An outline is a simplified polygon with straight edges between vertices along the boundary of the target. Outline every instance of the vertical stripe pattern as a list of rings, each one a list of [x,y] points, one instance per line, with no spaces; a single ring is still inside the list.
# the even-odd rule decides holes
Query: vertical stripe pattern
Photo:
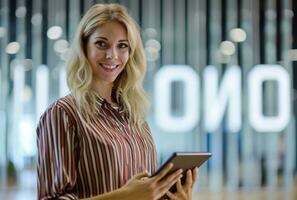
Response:
[[[96,113],[89,123],[85,122],[80,115],[72,97],[69,95],[59,99],[50,106],[41,117],[37,130],[38,160],[38,165],[37,169],[38,177],[38,199],[77,199],[90,197],[111,191],[121,187],[133,176],[146,170],[150,172],[154,172],[157,164],[155,148],[150,130],[147,123],[142,131],[130,124],[126,112],[119,108],[112,107],[110,104],[100,97],[97,98],[97,108]]]

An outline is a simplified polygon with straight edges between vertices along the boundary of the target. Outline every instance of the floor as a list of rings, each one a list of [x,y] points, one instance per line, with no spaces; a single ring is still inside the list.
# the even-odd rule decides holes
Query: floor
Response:
[[[284,192],[286,191],[267,191],[263,189],[257,192],[249,191],[242,192],[244,191],[238,192],[222,192],[214,193],[202,192],[193,196],[193,200],[296,200],[297,198],[297,188],[293,189],[295,190]],[[0,199],[3,200],[35,200],[36,198],[36,191],[34,190],[22,190],[12,189],[10,190],[0,191]]]
[[[238,191],[231,191],[225,190],[218,192],[201,191],[197,192],[193,195],[193,200],[297,200],[297,176],[296,178],[295,185],[290,190],[286,190],[282,189],[271,190],[264,188],[258,190],[242,191],[244,190]],[[7,186],[5,190],[4,187],[0,187],[0,200],[36,200],[36,185],[35,174],[31,174],[33,173],[29,171],[22,174],[18,187],[8,187]]]
[[[201,193],[194,195],[193,200],[296,200],[297,198],[297,188],[293,189],[295,190],[287,191],[268,191],[264,189],[260,191],[249,191],[229,192],[207,193]]]

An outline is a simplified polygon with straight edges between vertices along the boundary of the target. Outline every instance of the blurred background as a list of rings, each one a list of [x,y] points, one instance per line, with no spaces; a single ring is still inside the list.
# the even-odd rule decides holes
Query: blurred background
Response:
[[[126,6],[129,12],[139,24],[147,57],[147,73],[144,85],[151,98],[152,106],[148,119],[156,143],[159,163],[163,162],[175,151],[209,151],[213,153],[212,158],[200,168],[198,182],[195,187],[195,199],[297,199],[296,157],[296,125],[295,121],[297,97],[296,63],[297,59],[297,2],[292,0],[107,0],[0,0],[0,199],[20,200],[25,199],[36,199],[36,126],[41,114],[50,103],[68,92],[65,80],[65,61],[78,22],[85,11],[94,4],[115,2]]]

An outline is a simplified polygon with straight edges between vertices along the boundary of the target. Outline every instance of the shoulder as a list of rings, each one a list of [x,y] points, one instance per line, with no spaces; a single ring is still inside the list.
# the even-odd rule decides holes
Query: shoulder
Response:
[[[75,101],[73,97],[69,93],[69,95],[62,97],[56,100],[52,105],[52,107],[58,107],[62,109],[66,112],[73,115],[73,112],[77,112],[78,109],[75,103]]]
[[[65,116],[65,115],[71,119],[69,120],[74,120],[75,113],[77,112],[77,108],[75,103],[74,100],[71,95],[67,95],[67,96],[62,97],[53,102],[45,111],[42,115],[41,114],[40,121],[41,121],[46,118],[51,117],[51,118],[54,117],[54,118],[58,117]]]
[[[75,106],[74,101],[71,100],[70,96],[66,96],[61,98],[60,98],[53,102],[44,112],[41,116],[38,123],[36,128],[37,138],[37,142],[40,144],[46,144],[50,142],[54,142],[58,140],[65,141],[65,138],[70,136],[73,137],[77,137],[77,125],[75,117]]]

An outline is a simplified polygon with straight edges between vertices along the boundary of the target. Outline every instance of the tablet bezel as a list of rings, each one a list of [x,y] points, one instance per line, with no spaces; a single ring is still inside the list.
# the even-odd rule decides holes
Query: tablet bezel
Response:
[[[212,154],[211,152],[174,152],[169,158],[166,162],[161,165],[156,172],[154,172],[152,176],[154,176],[160,172],[165,166],[171,162],[173,165],[172,169],[167,173],[170,174],[179,169],[183,169],[183,173],[187,173],[185,172],[189,169],[192,169],[196,167],[198,168],[213,155]]]

